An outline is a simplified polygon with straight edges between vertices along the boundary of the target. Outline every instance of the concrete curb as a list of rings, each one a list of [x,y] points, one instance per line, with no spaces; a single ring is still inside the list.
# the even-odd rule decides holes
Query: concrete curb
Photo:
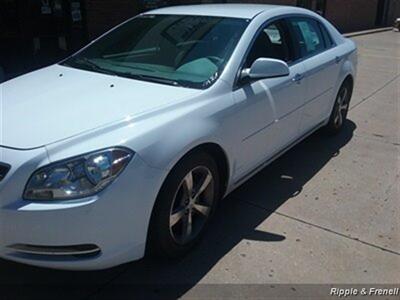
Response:
[[[385,28],[380,28],[368,30],[356,32],[349,33],[343,34],[346,37],[351,37],[363,35],[366,35],[380,32],[389,31],[393,29],[393,27],[383,27]]]

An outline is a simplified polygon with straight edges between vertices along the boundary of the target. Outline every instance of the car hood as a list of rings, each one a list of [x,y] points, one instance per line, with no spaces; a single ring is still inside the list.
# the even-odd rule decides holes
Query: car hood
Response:
[[[43,146],[122,120],[128,117],[134,117],[155,111],[200,93],[200,90],[177,87],[135,80],[80,70],[58,65],[54,65],[4,83],[0,87],[0,145],[20,149],[30,149]]]

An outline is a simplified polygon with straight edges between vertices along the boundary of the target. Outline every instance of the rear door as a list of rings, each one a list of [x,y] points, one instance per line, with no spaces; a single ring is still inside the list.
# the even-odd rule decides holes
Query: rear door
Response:
[[[316,19],[305,17],[294,17],[287,20],[294,37],[295,48],[299,51],[298,55],[304,64],[305,70],[306,97],[300,127],[300,132],[304,133],[312,129],[323,121],[329,117],[332,103],[334,96],[334,88],[339,74],[342,58],[335,56],[334,44],[329,34],[321,23]]]

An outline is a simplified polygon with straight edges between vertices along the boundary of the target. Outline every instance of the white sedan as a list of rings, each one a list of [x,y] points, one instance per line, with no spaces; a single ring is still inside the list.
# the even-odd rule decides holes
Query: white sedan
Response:
[[[0,186],[0,258],[33,265],[63,269],[103,269],[142,258],[147,252],[166,257],[176,257],[186,254],[201,238],[220,200],[273,160],[320,128],[331,134],[338,133],[343,126],[348,110],[355,78],[357,60],[355,43],[341,36],[329,22],[311,11],[293,7],[258,5],[209,5],[170,7],[144,13],[120,25],[62,62],[1,84]]]

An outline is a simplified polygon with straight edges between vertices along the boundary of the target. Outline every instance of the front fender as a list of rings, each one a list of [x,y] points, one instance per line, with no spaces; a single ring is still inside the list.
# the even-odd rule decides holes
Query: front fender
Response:
[[[202,144],[209,143],[214,143],[220,145],[223,149],[222,141],[217,137],[216,133],[218,130],[218,123],[212,120],[206,121],[194,121],[189,119],[182,122],[178,125],[174,124],[164,126],[161,132],[158,132],[159,138],[154,138],[152,142],[145,147],[138,150],[138,153],[146,163],[155,168],[171,170],[181,158],[191,150]]]

